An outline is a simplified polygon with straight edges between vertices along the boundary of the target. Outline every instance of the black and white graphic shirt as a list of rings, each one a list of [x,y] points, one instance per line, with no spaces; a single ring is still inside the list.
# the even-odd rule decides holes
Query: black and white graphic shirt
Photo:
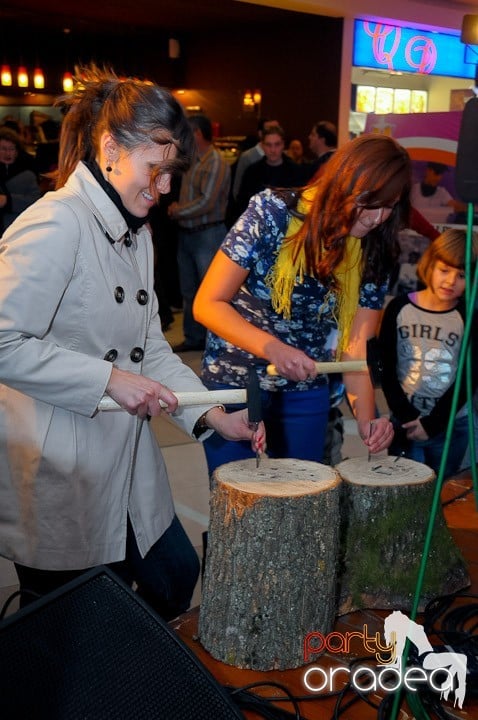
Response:
[[[385,310],[380,331],[380,337],[383,354],[383,390],[391,412],[402,423],[419,417],[426,432],[431,437],[445,429],[449,418],[460,350],[463,338],[465,321],[464,305],[461,301],[455,308],[447,311],[437,311],[425,310],[411,301],[407,294],[391,300]],[[460,399],[460,405],[464,400],[464,394]],[[476,327],[471,336],[476,335]]]

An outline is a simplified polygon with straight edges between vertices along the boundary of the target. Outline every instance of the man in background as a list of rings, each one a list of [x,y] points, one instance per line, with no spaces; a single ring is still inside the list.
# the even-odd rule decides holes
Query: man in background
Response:
[[[330,158],[337,148],[337,131],[336,127],[332,122],[326,121],[319,121],[313,126],[309,135],[309,148],[314,157],[313,161],[304,167],[304,173],[305,182],[311,179]]]
[[[306,161],[304,156],[304,152],[302,142],[298,139],[292,139],[289,143],[288,147],[285,151],[285,154],[298,164],[301,164]]]
[[[264,155],[260,160],[250,165],[244,173],[238,195],[236,206],[236,213],[237,217],[246,209],[250,198],[255,194],[267,188],[284,188],[297,187],[301,185],[301,167],[285,154],[285,135],[283,129],[277,125],[272,125],[264,129],[262,144]]]
[[[454,199],[448,190],[441,184],[444,174],[448,169],[447,165],[436,162],[428,162],[426,167],[424,176],[422,181],[415,183],[412,187],[410,195],[410,204],[417,210],[432,224],[449,222],[449,216],[454,213],[466,211],[466,204]]]
[[[236,164],[232,190],[232,200],[236,202],[244,173],[247,168],[252,164],[260,160],[264,155],[264,150],[262,144],[263,134],[264,130],[273,125],[279,125],[278,121],[263,118],[259,120],[257,132],[258,142],[251,148],[242,152]]]
[[[190,169],[182,176],[179,200],[169,205],[168,213],[171,218],[178,221],[178,260],[180,287],[183,300],[183,324],[184,342],[172,347],[174,352],[183,352],[204,349],[206,333],[204,326],[194,320],[192,309],[193,300],[210,263],[226,234],[225,217],[230,185],[230,168],[223,156],[212,144],[212,123],[205,115],[193,115],[189,119],[196,140],[197,154],[193,160]]]

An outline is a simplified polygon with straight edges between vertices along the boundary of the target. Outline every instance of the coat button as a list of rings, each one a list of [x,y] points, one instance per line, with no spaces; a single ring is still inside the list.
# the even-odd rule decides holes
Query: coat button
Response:
[[[115,349],[110,349],[104,356],[104,360],[109,362],[113,362],[117,359],[118,355],[118,351]]]
[[[114,291],[114,296],[117,303],[121,303],[124,301],[125,293],[124,289],[120,286],[117,286]]]
[[[136,295],[137,302],[141,305],[146,305],[148,301],[149,297],[148,292],[144,289],[139,289]]]
[[[136,363],[141,362],[142,358],[143,360],[144,353],[143,349],[139,347],[134,347],[136,348],[133,348],[130,354],[130,359],[134,362]]]
[[[129,248],[132,244],[132,240],[129,231],[125,234],[124,239],[124,245]]]

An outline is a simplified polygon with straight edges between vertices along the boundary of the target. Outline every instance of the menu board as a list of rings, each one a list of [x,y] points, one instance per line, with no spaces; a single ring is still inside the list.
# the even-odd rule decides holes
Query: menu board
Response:
[[[423,113],[427,111],[427,103],[428,95],[427,91],[394,88],[378,87],[358,85],[356,95],[356,104],[355,111],[368,113],[383,114],[388,114],[392,113],[396,114]]]

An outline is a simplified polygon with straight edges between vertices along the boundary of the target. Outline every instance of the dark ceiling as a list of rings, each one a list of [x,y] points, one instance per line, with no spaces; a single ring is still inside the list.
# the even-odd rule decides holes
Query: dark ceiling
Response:
[[[124,34],[125,28],[136,29],[155,29],[175,33],[190,33],[212,28],[226,31],[231,27],[265,24],[283,21],[290,17],[290,12],[232,0],[75,0],[40,0],[5,0],[0,9],[0,19],[18,24],[37,27],[40,34],[43,27],[51,30],[68,28],[73,32],[103,32],[114,35],[115,29]]]

